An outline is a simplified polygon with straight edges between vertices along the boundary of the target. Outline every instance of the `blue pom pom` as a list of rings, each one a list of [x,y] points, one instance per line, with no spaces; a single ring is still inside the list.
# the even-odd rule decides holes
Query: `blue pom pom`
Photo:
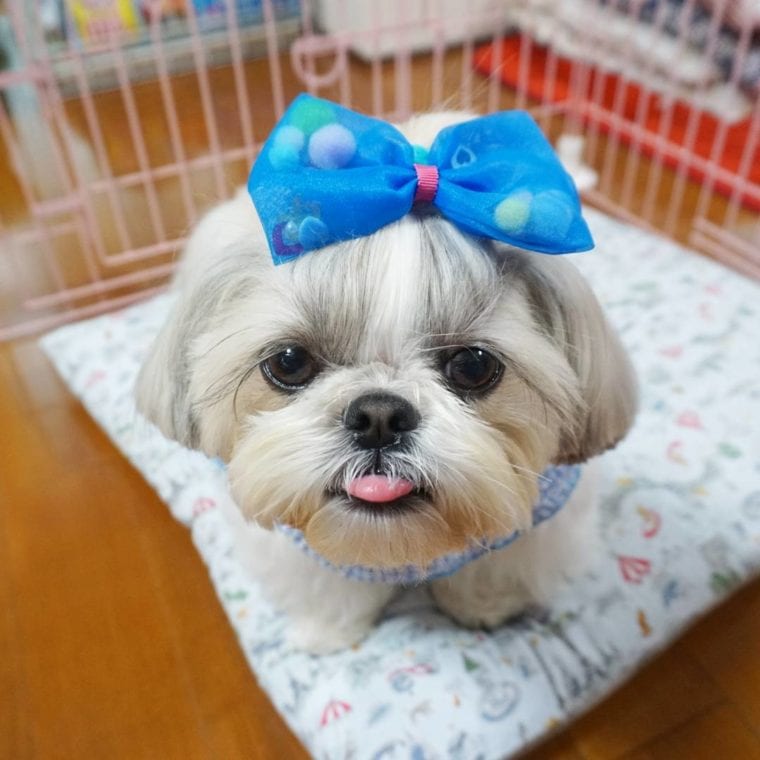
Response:
[[[539,231],[544,235],[550,235],[559,245],[567,234],[575,217],[575,210],[565,193],[554,190],[549,190],[536,194],[531,205],[529,228]]]
[[[322,169],[340,169],[350,162],[356,151],[356,141],[353,134],[346,128],[338,124],[330,124],[317,130],[310,138],[308,149],[309,158],[313,166]]]
[[[270,149],[268,153],[268,157],[272,166],[276,171],[295,168],[300,164],[300,152],[293,145],[282,145],[274,144]]]
[[[281,127],[274,133],[274,144],[279,148],[289,147],[298,152],[303,148],[306,138],[304,132],[295,127],[286,125]]]
[[[299,241],[305,250],[312,250],[320,248],[324,246],[328,243],[329,235],[329,231],[326,225],[320,220],[312,216],[307,216],[301,222],[298,235]]]
[[[269,151],[269,161],[276,170],[295,168],[300,162],[300,154],[306,139],[304,133],[296,127],[284,125],[278,128],[274,134],[272,146]]]

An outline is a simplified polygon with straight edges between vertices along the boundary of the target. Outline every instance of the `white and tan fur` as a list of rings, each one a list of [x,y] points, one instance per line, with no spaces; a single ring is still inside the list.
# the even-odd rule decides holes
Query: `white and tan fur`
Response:
[[[563,578],[580,570],[590,556],[594,533],[594,479],[590,463],[568,504],[553,519],[529,531],[538,475],[551,463],[584,462],[616,444],[629,429],[636,409],[635,382],[629,361],[589,288],[568,257],[529,253],[470,237],[434,214],[412,214],[368,237],[329,247],[276,268],[271,262],[263,232],[248,195],[243,191],[210,212],[191,235],[175,285],[177,303],[144,364],[137,386],[138,408],[168,436],[228,462],[231,490],[239,509],[227,516],[235,528],[240,559],[291,619],[292,640],[309,651],[332,651],[362,639],[394,592],[393,587],[349,580],[313,560],[271,526],[280,521],[301,529],[312,548],[333,563],[378,566],[425,565],[439,555],[464,549],[472,540],[501,537],[519,528],[528,532],[507,548],[488,554],[430,587],[439,607],[466,626],[495,626],[532,603],[547,601]],[[409,510],[374,516],[349,508],[342,487],[368,467],[368,453],[355,448],[341,421],[347,404],[363,392],[389,391],[411,402],[422,419],[409,448],[386,456],[388,471],[422,486],[432,495]],[[448,347],[483,345],[502,359],[505,369],[498,385],[480,399],[459,398],[443,381],[437,356]],[[304,346],[322,362],[323,370],[306,388],[290,396],[267,384],[258,367],[277,347],[289,342]],[[418,117],[400,128],[413,143],[429,144],[441,127],[467,117],[449,113]]]

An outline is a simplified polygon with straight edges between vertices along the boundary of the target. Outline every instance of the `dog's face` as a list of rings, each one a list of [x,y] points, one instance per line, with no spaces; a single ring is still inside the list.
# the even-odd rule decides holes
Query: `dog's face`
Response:
[[[138,385],[139,407],[170,436],[227,461],[233,495],[246,516],[267,527],[279,522],[299,528],[312,548],[334,563],[374,566],[424,565],[446,553],[529,526],[540,474],[549,463],[581,461],[614,445],[628,431],[635,409],[635,385],[628,361],[589,289],[571,263],[559,257],[525,253],[466,236],[440,217],[412,215],[366,238],[324,249],[277,268],[269,262],[260,231],[209,256],[217,261],[187,278],[180,300],[144,366]]]

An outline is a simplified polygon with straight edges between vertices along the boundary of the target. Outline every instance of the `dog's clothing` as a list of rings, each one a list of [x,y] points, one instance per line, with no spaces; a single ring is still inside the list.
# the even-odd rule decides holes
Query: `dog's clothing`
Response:
[[[405,567],[380,569],[358,565],[342,566],[334,565],[309,547],[301,531],[286,525],[278,525],[278,529],[287,535],[303,550],[322,564],[355,580],[403,585],[411,585],[434,580],[451,575],[467,564],[489,552],[506,547],[520,536],[519,532],[480,544],[475,544],[463,551],[445,555],[433,561],[429,566],[422,568],[409,565]],[[539,479],[539,498],[533,509],[533,527],[553,517],[567,503],[580,479],[581,469],[579,465],[558,465],[549,467]]]
[[[553,254],[590,250],[594,243],[582,215],[578,194],[573,182],[532,117],[525,111],[503,111],[450,126],[439,132],[430,149],[411,145],[393,125],[308,95],[301,95],[293,102],[264,145],[250,175],[248,188],[266,233],[273,259],[278,264],[331,244],[369,235],[408,214],[416,204],[431,205],[462,231],[534,251]]]

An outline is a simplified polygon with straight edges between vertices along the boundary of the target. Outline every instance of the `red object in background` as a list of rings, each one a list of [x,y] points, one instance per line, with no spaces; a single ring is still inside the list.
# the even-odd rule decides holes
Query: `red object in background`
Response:
[[[585,102],[619,115],[624,122],[617,127],[601,113],[582,112],[585,123],[595,125],[602,133],[614,132],[624,144],[635,143],[635,148],[648,156],[656,154],[667,166],[678,167],[679,159],[672,151],[658,152],[655,145],[635,137],[635,126],[637,122],[653,137],[657,138],[669,110],[669,102],[657,92],[615,73],[604,72],[590,65]],[[574,61],[555,54],[554,83],[546,83],[546,70],[549,57],[547,49],[535,43],[531,44],[527,74],[519,79],[521,35],[503,38],[499,57],[500,80],[512,89],[524,83],[527,96],[543,102],[558,103],[570,97],[571,74]],[[709,161],[720,122],[715,116],[683,100],[676,100],[672,106],[669,128],[661,136],[674,146],[685,146],[690,120],[697,125],[692,154]],[[729,126],[726,131],[723,149],[718,159],[719,166],[731,173],[737,173],[752,121],[748,117]],[[492,71],[493,43],[477,48],[474,63],[476,70],[487,75]],[[747,178],[750,183],[760,186],[760,146],[756,145]],[[707,174],[704,168],[687,162],[687,173],[693,179],[702,182]],[[715,190],[728,196],[735,188],[726,177],[714,181]],[[760,211],[760,201],[755,197],[744,195],[738,198],[743,205]],[[641,98],[646,100],[642,118],[638,113]],[[596,87],[600,87],[600,94],[596,95]]]

